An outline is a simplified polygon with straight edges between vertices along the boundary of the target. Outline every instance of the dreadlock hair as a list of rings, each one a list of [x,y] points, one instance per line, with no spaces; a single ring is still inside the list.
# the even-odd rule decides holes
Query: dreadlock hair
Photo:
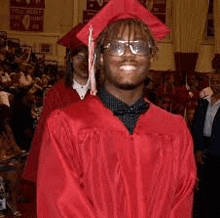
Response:
[[[81,46],[73,50],[68,48],[66,50],[66,71],[65,75],[64,79],[65,77],[65,82],[67,86],[72,87],[73,83],[73,76],[74,72],[73,61],[73,56],[76,56],[79,52],[87,50],[87,47],[84,45]]]
[[[100,62],[100,58],[104,51],[104,46],[110,41],[114,39],[119,36],[119,32],[122,37],[126,28],[129,27],[129,37],[130,39],[131,32],[133,29],[135,34],[134,36],[140,32],[143,37],[143,39],[147,41],[150,47],[150,54],[152,58],[157,57],[158,51],[158,49],[156,41],[150,30],[147,25],[142,22],[141,20],[132,18],[127,18],[125,19],[121,19],[109,25],[100,35],[96,43],[95,53],[96,55],[96,77],[97,85],[98,87],[103,85],[104,83],[104,76],[102,72],[103,68]],[[122,32],[121,30],[122,27]]]

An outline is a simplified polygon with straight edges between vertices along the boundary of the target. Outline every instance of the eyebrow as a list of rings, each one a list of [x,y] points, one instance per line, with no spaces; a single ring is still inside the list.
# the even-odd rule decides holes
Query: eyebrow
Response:
[[[129,40],[128,42],[127,40],[125,41],[125,40],[118,40],[118,42],[121,42],[121,43],[138,42],[142,40]],[[143,40],[142,41],[143,41]]]
[[[80,54],[85,55],[87,55],[83,52],[78,52],[78,56],[79,54],[82,55]]]

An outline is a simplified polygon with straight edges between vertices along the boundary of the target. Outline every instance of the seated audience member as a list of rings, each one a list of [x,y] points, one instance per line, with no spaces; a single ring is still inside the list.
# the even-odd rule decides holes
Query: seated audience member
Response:
[[[0,87],[0,105],[5,105],[9,107],[10,107],[10,97],[9,97],[11,94],[2,90],[1,89]]]
[[[3,70],[1,74],[0,77],[1,75],[1,80],[2,84],[5,84],[6,86],[6,84],[11,82],[11,79],[8,73],[7,72],[3,72]]]
[[[33,124],[34,126],[34,120],[31,113],[31,110],[33,102],[32,95],[30,94],[28,89],[20,89],[14,96],[13,101],[11,105],[12,115],[12,120],[11,124],[14,134],[15,139],[19,147],[23,150],[29,151],[31,143],[33,137],[34,129]]]
[[[8,166],[8,170],[7,170],[0,172],[0,174],[8,184],[10,196],[7,199],[8,202],[14,215],[19,216],[21,215],[19,211],[18,210],[17,200],[19,193],[19,186],[18,188],[19,180],[19,176],[21,172],[22,168],[22,164],[18,161],[15,158],[12,162],[12,158],[22,154],[21,150],[17,145],[15,140],[13,134],[10,124],[10,108],[5,105],[0,105],[0,165],[5,167],[6,169]]]
[[[48,85],[50,78],[50,76],[48,74],[44,73],[43,73],[41,77],[41,81],[42,81],[43,88],[46,88]]]
[[[80,42],[76,37],[76,35],[80,29],[85,25],[79,24],[64,36],[58,43],[68,48],[67,51],[67,66],[65,78],[61,80],[50,89],[46,95],[44,101],[43,108],[34,136],[32,143],[30,152],[28,156],[26,165],[24,170],[23,177],[28,180],[36,181],[37,176],[38,162],[38,158],[41,146],[42,134],[44,130],[45,123],[48,116],[52,111],[56,109],[65,107],[71,104],[84,99],[88,94],[88,84],[87,86],[88,73],[87,55],[88,55],[87,47]],[[44,78],[42,78],[43,86],[45,83]]]
[[[15,156],[22,153],[21,152],[20,148],[17,145],[15,139],[14,141],[14,137],[10,124],[11,119],[11,115],[10,108],[6,105],[0,104],[0,113],[1,135],[1,139],[3,140],[1,144],[2,148],[1,149],[1,158],[2,160],[5,156],[6,158],[8,157]]]
[[[32,115],[32,116],[34,120],[34,127],[35,129],[40,118],[41,112],[42,114],[43,104],[43,91],[39,89],[33,94],[34,101],[33,99],[33,103],[31,111]]]
[[[33,73],[33,67],[31,65],[22,63],[21,66],[19,74],[20,74],[19,80],[19,84],[21,88],[25,88],[30,87],[33,83],[33,77],[32,79]]]

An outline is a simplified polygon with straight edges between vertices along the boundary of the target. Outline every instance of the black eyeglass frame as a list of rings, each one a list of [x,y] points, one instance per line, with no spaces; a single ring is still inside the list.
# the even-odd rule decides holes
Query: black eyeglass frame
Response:
[[[123,45],[123,52],[119,53],[121,54],[115,55],[111,54],[111,52],[109,52],[109,55],[114,56],[118,56],[120,57],[124,55],[125,53],[125,48],[128,47],[129,47],[130,51],[133,55],[142,56],[147,56],[151,54],[151,51],[152,47],[148,42],[141,40],[129,41],[115,40],[111,42],[108,42],[106,46],[103,47],[104,50],[109,49],[112,43],[117,43],[121,45]],[[135,51],[133,47],[132,48],[133,44],[133,43],[137,43],[138,42],[144,42],[142,43],[147,44],[148,52],[147,50],[146,54],[139,54],[136,52]]]

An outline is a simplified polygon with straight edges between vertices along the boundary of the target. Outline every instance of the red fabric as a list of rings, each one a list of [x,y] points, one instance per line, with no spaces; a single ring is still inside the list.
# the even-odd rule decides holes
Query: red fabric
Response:
[[[73,28],[57,42],[59,44],[65,47],[69,48],[73,50],[83,45],[83,42],[79,40],[76,36],[76,34],[86,25],[82,23],[79,23],[78,25]]]
[[[177,86],[179,87],[175,87],[175,100],[178,102],[182,102],[180,103],[186,104],[191,101],[198,101],[199,99],[199,92],[200,94],[199,90],[191,91],[187,90],[186,87],[187,86]],[[189,92],[192,92],[193,96],[191,98]]]
[[[186,89],[186,86],[179,86],[171,88],[171,86],[169,86],[163,85],[157,90],[156,95],[159,100],[157,103],[160,107],[165,109],[171,112],[180,114],[184,116],[185,109],[196,109],[198,105],[199,97],[200,99],[199,93],[201,93],[197,90],[190,91]]]
[[[65,107],[80,100],[80,98],[76,91],[72,88],[65,85],[64,81],[60,81],[48,92],[45,98],[43,109],[39,122],[36,129],[29,154],[27,159],[25,168],[23,174],[23,178],[31,181],[36,182],[38,166],[38,159],[40,151],[42,135],[44,130],[46,120],[48,116],[53,110]]]
[[[89,30],[90,26],[94,27],[93,28],[93,36],[95,40],[97,39],[99,35],[109,24],[114,22],[117,20],[127,18],[133,18],[142,20],[150,29],[157,41],[161,40],[162,39],[168,34],[172,31],[155,16],[147,10],[147,8],[142,5],[139,1],[140,0],[110,0],[109,3],[100,10],[85,26],[77,35],[78,38],[86,44],[88,44]]]
[[[192,91],[187,90],[185,86],[177,86],[179,87],[175,87],[174,104],[174,109],[180,112],[178,113],[184,115],[185,109],[195,109],[197,108],[200,96],[199,97],[199,92],[198,90]],[[192,94],[192,96],[190,96],[190,91]]]
[[[182,117],[178,115],[173,115],[151,104],[149,110],[139,118],[137,125],[131,136],[121,121],[94,96],[90,96],[83,102],[79,102],[63,110],[57,110],[52,113],[47,121],[40,157],[37,187],[37,208],[38,218],[46,218],[50,217],[57,218],[161,218],[192,218],[192,209],[193,191],[196,175],[196,168],[194,160],[192,138]]]

